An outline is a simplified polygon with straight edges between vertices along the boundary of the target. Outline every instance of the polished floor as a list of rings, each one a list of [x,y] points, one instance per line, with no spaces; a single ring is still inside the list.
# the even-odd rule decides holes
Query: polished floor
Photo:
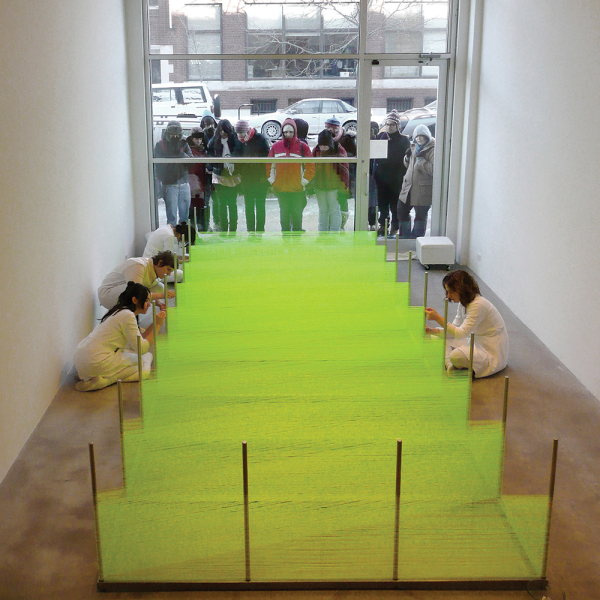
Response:
[[[88,442],[95,443],[99,488],[104,489],[120,485],[118,406],[115,386],[92,394],[74,391],[74,374],[65,382],[0,486],[0,600],[32,599],[81,600],[102,597],[96,590],[96,555],[89,466]],[[598,460],[600,453],[600,404],[483,283],[481,293],[496,305],[505,318],[510,338],[510,366],[502,373],[473,383],[472,419],[502,419],[504,376],[510,376],[504,492],[510,494],[547,494],[553,438],[559,438],[558,465],[548,568],[549,597],[583,600],[600,599],[600,520],[597,515],[600,496]],[[527,591],[500,592],[398,591],[315,591],[311,592],[190,592],[116,593],[109,596],[116,599],[143,598],[193,598],[229,600],[264,599],[378,599],[407,598],[434,600],[502,600],[531,598]],[[446,271],[430,271],[427,303],[441,311],[443,299],[441,281]],[[422,304],[424,269],[413,260],[412,304]],[[126,412],[133,417],[136,411],[136,384],[125,384]],[[399,279],[407,278],[407,262],[400,262]],[[541,598],[540,592],[532,592],[533,597]]]

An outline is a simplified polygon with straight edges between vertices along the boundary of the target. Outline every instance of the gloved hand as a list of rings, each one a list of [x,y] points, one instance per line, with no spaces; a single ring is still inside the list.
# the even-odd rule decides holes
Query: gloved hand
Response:
[[[274,176],[270,176],[268,179],[269,184],[272,185],[273,185],[275,181],[275,177]]]
[[[309,181],[303,177],[301,179],[301,184],[304,188],[305,187],[309,184]]]

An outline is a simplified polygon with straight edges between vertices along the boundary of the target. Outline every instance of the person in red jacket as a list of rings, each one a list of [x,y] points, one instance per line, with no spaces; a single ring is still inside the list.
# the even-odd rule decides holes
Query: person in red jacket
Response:
[[[315,172],[315,163],[293,163],[279,162],[266,165],[267,169],[268,180],[277,196],[280,208],[280,222],[282,231],[302,231],[302,214],[306,196],[305,187],[313,177]],[[279,158],[291,158],[312,157],[309,146],[298,139],[296,124],[293,119],[288,118],[283,121],[282,129],[283,139],[275,143],[269,151],[269,157]]]
[[[312,182],[315,188],[319,209],[319,222],[318,227],[319,231],[340,231],[342,223],[342,213],[340,209],[340,198],[348,199],[349,181],[349,170],[348,163],[326,163],[316,165],[315,177]],[[319,133],[318,142],[313,151],[313,156],[318,157],[336,156],[346,157],[347,153],[339,142],[334,141],[332,132],[327,128]]]

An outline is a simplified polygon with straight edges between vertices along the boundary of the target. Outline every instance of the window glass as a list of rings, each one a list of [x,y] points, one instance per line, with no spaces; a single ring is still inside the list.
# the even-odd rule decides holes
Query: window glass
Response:
[[[282,7],[277,5],[266,7],[263,5],[248,5],[245,9],[247,17],[247,30],[281,30],[283,21],[282,16]]]
[[[321,102],[316,100],[312,101],[303,101],[296,104],[293,108],[296,114],[302,114],[319,113],[320,111]]]
[[[447,53],[449,19],[448,21],[449,0],[436,0],[432,1],[416,2],[411,1],[373,3],[369,5],[367,31],[367,51],[375,53],[422,53],[426,52]],[[424,34],[425,30],[439,30],[436,34],[435,50],[427,49],[424,44]]]
[[[320,11],[318,6],[312,5],[308,4],[290,5],[283,5],[283,12],[285,23],[286,30],[308,30],[320,28]]]
[[[201,30],[205,31],[216,30],[221,30],[220,16],[221,18],[220,5],[186,5],[183,10],[183,12],[187,18],[187,26],[189,30]]]
[[[322,112],[325,113],[333,113],[342,112],[340,109],[340,105],[338,102],[326,100],[322,102]]]
[[[358,4],[349,3],[345,4],[332,3],[322,9],[323,29],[358,29],[358,22],[359,8]]]

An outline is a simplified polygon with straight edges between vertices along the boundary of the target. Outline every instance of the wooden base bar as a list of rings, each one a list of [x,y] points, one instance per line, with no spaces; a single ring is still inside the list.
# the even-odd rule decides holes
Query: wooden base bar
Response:
[[[306,590],[445,590],[468,591],[506,591],[545,590],[549,584],[546,578],[509,580],[445,581],[324,581],[312,582],[308,581],[246,582],[242,581],[230,582],[137,582],[97,581],[97,590],[102,592],[126,593],[131,592],[188,591],[283,591]]]

